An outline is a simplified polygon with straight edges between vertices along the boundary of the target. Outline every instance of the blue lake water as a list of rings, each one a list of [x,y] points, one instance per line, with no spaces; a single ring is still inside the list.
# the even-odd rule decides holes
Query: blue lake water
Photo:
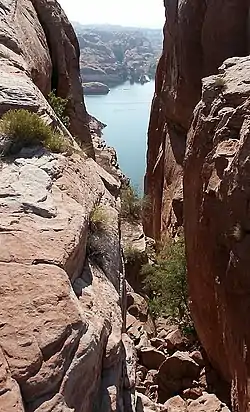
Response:
[[[119,164],[122,170],[131,180],[132,185],[142,191],[146,162],[147,128],[148,130],[149,117],[154,90],[154,81],[142,85],[138,84],[131,85],[127,83],[112,89],[108,95],[100,96],[85,96],[85,101],[88,112],[106,124],[108,125],[103,131],[103,136],[107,144],[114,147],[117,152]]]

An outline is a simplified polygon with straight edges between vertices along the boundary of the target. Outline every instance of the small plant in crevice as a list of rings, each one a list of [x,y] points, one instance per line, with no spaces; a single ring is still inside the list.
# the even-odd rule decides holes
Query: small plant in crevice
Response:
[[[53,90],[48,94],[47,99],[50,105],[56,114],[57,116],[62,122],[67,129],[70,125],[70,121],[69,117],[65,114],[66,112],[66,108],[68,103],[68,99],[64,99],[58,96],[56,96],[56,92],[57,91]]]
[[[124,248],[123,252],[126,265],[127,264],[133,265],[135,262],[139,262],[145,260],[146,256],[146,252],[142,252],[136,248],[132,246],[127,246],[129,247]]]
[[[226,87],[226,80],[222,77],[217,76],[214,82],[214,84],[215,88],[221,91],[223,91]]]
[[[39,115],[24,109],[19,109],[17,110],[10,110],[3,115],[0,121],[0,131],[1,137],[0,150],[2,156],[8,156],[16,153],[24,147],[29,147],[38,145],[42,145],[51,151],[56,153],[68,151],[70,149],[70,145],[60,133],[52,129],[51,126],[47,125]]]
[[[105,209],[102,205],[96,205],[92,210],[90,214],[89,220],[90,228],[91,232],[104,231],[107,226],[108,221],[108,217],[107,213]]]
[[[129,221],[140,221],[142,218],[143,212],[148,205],[149,201],[148,197],[140,197],[139,193],[136,190],[136,189],[128,185],[129,186],[124,186],[121,190],[121,217]]]
[[[242,240],[244,237],[244,232],[241,224],[240,223],[236,223],[233,227],[230,234],[231,234],[231,236],[234,240],[238,242],[242,241]]]
[[[188,301],[188,291],[186,271],[185,246],[184,237],[182,236],[176,241],[170,239],[155,257],[155,263],[144,265],[141,270],[141,274],[144,278],[144,289],[149,298],[149,305],[150,311],[153,317],[164,316],[170,316],[174,322],[178,323],[185,333],[193,332],[194,330],[192,319],[190,313]]]

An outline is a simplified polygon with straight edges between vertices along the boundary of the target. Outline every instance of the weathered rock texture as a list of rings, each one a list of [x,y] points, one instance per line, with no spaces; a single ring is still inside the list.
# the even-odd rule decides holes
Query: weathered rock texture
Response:
[[[186,150],[187,158],[184,170],[184,211],[191,304],[192,312],[200,339],[212,363],[232,386],[232,409],[243,412],[250,410],[249,397],[249,377],[250,371],[249,350],[250,346],[248,313],[249,309],[249,221],[249,67],[249,58],[236,56],[246,56],[249,51],[249,30],[248,26],[249,4],[248,0],[188,1],[165,1],[166,15],[164,50],[158,68],[156,79],[156,90],[153,102],[148,141],[148,165],[146,177],[146,192],[151,198],[151,211],[145,223],[146,234],[157,238],[174,233],[179,225],[183,223],[183,166]],[[205,79],[201,90],[201,79],[206,76],[212,76]],[[193,110],[202,96],[201,101],[196,108],[193,116]],[[219,69],[227,57],[226,63]]]
[[[210,358],[227,380],[232,382],[233,411],[250,411],[249,396],[249,387],[250,365],[249,355],[250,345],[248,312],[250,303],[249,292],[249,196],[249,127],[250,93],[249,80],[250,58],[230,58],[222,65],[219,76],[210,76],[204,80],[202,99],[195,109],[193,122],[189,132],[187,156],[184,177],[184,196],[185,222],[190,290],[192,311],[199,336]]]
[[[69,99],[67,113],[70,118],[70,131],[81,142],[87,144],[89,152],[93,156],[93,152],[88,125],[88,117],[83,100],[81,83],[79,73],[79,49],[77,40],[73,30],[64,13],[56,0],[48,2],[41,0],[11,0],[7,1],[3,0],[0,4],[0,86],[1,90],[0,99],[0,115],[11,108],[23,107],[42,113],[48,111],[48,106],[44,98],[52,88],[56,89],[58,95]]]
[[[165,0],[166,16],[166,22],[164,30],[164,38],[163,53],[157,69],[155,95],[153,100],[148,141],[147,170],[145,181],[145,190],[151,201],[151,206],[145,220],[146,235],[158,238],[166,231],[175,232],[176,228],[182,223],[183,207],[182,182],[183,165],[186,143],[186,137],[194,108],[201,96],[201,78],[217,72],[218,68],[226,58],[234,56],[245,56],[248,52],[248,0],[221,0],[211,1],[189,0],[185,1],[177,0]]]
[[[126,368],[126,347],[130,339],[122,339],[123,323],[124,289],[121,260],[118,220],[115,198],[105,188],[105,180],[93,160],[75,156],[66,158],[62,156],[27,150],[12,163],[3,164],[0,175],[1,218],[0,251],[0,312],[1,316],[0,337],[1,358],[0,411],[71,411],[82,412],[96,410],[100,411],[123,410],[124,394],[134,384]],[[95,204],[101,202],[106,217],[105,228],[96,232],[89,229],[89,215]],[[109,180],[115,185],[114,179],[109,175]]]
[[[8,160],[1,158],[0,175],[0,412],[89,412],[134,411],[136,399],[133,395],[135,380],[135,355],[132,342],[125,332],[125,285],[120,242],[119,205],[118,197],[121,183],[93,160],[80,150],[69,131],[64,127],[44,98],[53,86],[59,95],[70,98],[68,108],[73,136],[86,144],[93,151],[79,77],[79,52],[75,34],[56,0],[47,1],[9,0],[0,2],[0,115],[10,109],[23,108],[36,112],[65,135],[77,149],[77,153],[65,156],[52,154],[41,148],[27,148]],[[90,220],[96,205],[102,212],[102,227]]]

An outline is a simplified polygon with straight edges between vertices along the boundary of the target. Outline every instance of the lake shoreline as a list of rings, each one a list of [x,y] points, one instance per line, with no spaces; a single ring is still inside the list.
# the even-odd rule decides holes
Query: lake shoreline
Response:
[[[154,92],[154,80],[143,85],[137,83],[133,84],[126,82],[111,89],[108,95],[100,95],[84,96],[86,106],[89,114],[95,116],[98,120],[107,125],[102,131],[104,140],[106,141],[108,146],[114,147],[117,153],[118,158],[118,162],[124,174],[130,178],[131,184],[141,192],[143,189],[143,184],[146,165],[147,133],[148,128],[151,104]]]

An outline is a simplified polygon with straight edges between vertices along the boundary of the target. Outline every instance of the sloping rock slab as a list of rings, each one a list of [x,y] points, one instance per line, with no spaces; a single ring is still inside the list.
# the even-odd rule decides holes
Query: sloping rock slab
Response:
[[[91,410],[95,398],[99,403],[98,392],[101,387],[117,387],[115,398],[117,402],[123,383],[122,366],[126,356],[122,348],[122,294],[123,286],[120,271],[118,225],[117,213],[100,176],[83,157],[76,155],[69,157],[51,154],[39,149],[34,153],[16,157],[13,162],[3,163],[0,172],[0,327],[0,407],[4,412],[23,411],[68,411],[76,410],[80,412]],[[102,256],[105,272],[96,265],[86,266],[86,248],[89,232],[88,220],[92,208],[103,196],[110,218],[105,236],[107,245],[112,244],[112,260],[106,252]],[[107,371],[105,383],[100,379],[103,369]]]

